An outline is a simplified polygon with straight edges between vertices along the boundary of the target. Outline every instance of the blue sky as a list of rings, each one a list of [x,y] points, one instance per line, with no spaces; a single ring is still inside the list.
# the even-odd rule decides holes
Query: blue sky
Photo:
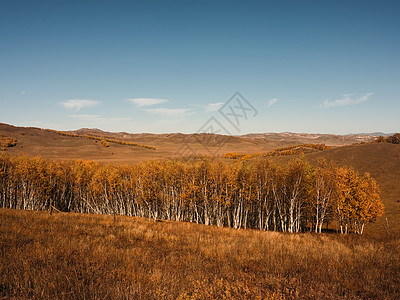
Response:
[[[400,90],[400,5],[394,1],[139,1],[37,1],[1,0],[0,8],[0,122],[23,126],[33,126],[65,130],[87,127],[113,131],[142,132],[196,132],[213,116],[233,134],[256,132],[297,132],[324,133],[399,132]],[[243,120],[237,128],[232,127],[217,110],[238,90],[258,112]]]

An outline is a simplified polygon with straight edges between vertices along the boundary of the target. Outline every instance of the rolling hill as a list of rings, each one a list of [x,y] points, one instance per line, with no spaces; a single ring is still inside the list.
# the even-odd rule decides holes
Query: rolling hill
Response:
[[[165,134],[154,134],[146,133],[138,134],[105,132],[97,129],[81,129],[60,134],[55,131],[31,127],[18,127],[0,123],[0,135],[17,139],[17,145],[6,150],[11,154],[26,154],[32,156],[40,155],[45,158],[59,160],[80,159],[120,163],[135,162],[148,159],[158,159],[192,155],[196,154],[201,155],[223,156],[226,152],[233,152],[249,154],[267,152],[279,148],[298,144],[315,143],[321,143],[331,146],[341,146],[374,140],[374,135],[346,135],[346,136],[326,134],[267,133],[263,134],[251,134],[240,136],[228,136],[204,133],[188,134],[177,133]],[[155,147],[155,150],[112,143],[107,148],[99,141],[103,138],[111,139]],[[97,139],[86,138],[88,136],[96,137]]]

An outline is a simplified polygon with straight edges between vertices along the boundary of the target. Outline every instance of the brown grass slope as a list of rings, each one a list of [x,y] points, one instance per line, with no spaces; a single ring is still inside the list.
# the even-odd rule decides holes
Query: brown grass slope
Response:
[[[353,135],[344,136],[334,135],[326,135],[283,133],[255,134],[240,136],[228,136],[212,134],[184,134],[180,133],[162,134],[151,134],[147,133],[137,134],[132,134],[124,132],[116,133],[107,132],[96,129],[82,129],[70,132],[76,134],[113,138],[133,143],[155,146],[156,150],[146,149],[111,143],[109,147],[104,147],[100,141],[83,138],[63,136],[53,132],[31,127],[18,127],[0,123],[0,135],[17,139],[17,146],[6,150],[12,154],[26,154],[32,156],[39,155],[48,159],[63,160],[80,159],[120,163],[134,162],[152,159],[163,159],[192,154],[209,155],[218,155],[222,156],[226,153],[231,152],[250,154],[268,152],[278,148],[301,144],[314,143],[321,143],[329,145],[346,145],[358,142],[372,140],[373,136]]]
[[[227,149],[233,149],[253,152],[263,148],[250,141],[240,138],[232,136],[225,136],[213,134],[143,134],[109,133],[98,130],[82,129],[71,133],[84,135],[88,134],[100,137],[114,138],[128,142],[155,146],[156,150],[134,147],[112,143],[108,147],[104,147],[99,141],[81,137],[64,136],[54,132],[31,127],[18,127],[0,123],[0,134],[17,139],[17,146],[6,150],[11,154],[26,154],[30,156],[35,156],[39,155],[46,159],[65,160],[80,159],[119,163],[136,162],[151,159],[163,159],[175,157],[182,155],[200,154],[203,155],[214,155],[227,152]],[[184,145],[189,147],[189,151],[185,150]]]
[[[313,163],[317,163],[317,161],[324,158],[329,161],[332,160],[336,162],[340,165],[352,166],[356,170],[361,173],[369,172],[377,181],[380,187],[382,200],[385,206],[385,215],[374,226],[368,225],[368,231],[372,230],[378,233],[400,235],[400,145],[385,143],[380,143],[376,144],[352,145],[328,150],[321,152],[310,153],[305,155],[306,159]]]
[[[179,222],[151,222],[142,218],[117,217],[115,223],[112,216],[68,214],[10,210],[1,209],[0,217],[0,298],[5,299],[400,299],[400,244],[398,239],[373,239],[352,235],[347,236],[303,234],[294,235],[250,230],[237,230]]]
[[[100,141],[92,140],[85,138],[62,136],[55,132],[46,131],[38,128],[17,127],[0,123],[0,134],[7,136],[12,137],[17,139],[17,146],[7,149],[7,152],[11,154],[26,154],[30,156],[41,156],[47,159],[62,160],[81,159],[103,161],[119,161],[123,158],[127,160],[130,158],[133,160],[144,157],[153,150],[127,146],[117,144],[113,144],[109,147],[104,147]]]

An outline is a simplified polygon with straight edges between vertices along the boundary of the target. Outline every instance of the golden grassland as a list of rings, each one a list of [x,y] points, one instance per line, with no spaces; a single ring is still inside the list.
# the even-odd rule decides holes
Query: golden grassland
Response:
[[[221,156],[228,152],[237,153],[243,153],[251,155],[268,153],[274,149],[296,145],[314,143],[335,146],[347,145],[362,141],[368,142],[373,137],[365,137],[360,140],[360,136],[310,135],[280,133],[240,136],[231,136],[204,134],[182,134],[178,133],[164,134],[137,134],[104,132],[99,130],[82,129],[72,132],[63,132],[30,127],[18,127],[6,124],[0,123],[0,135],[16,138],[18,142],[15,147],[7,148],[7,152],[14,155],[23,154],[34,156],[39,155],[46,159],[59,160],[70,160],[79,159],[113,163],[130,163],[153,159],[162,159],[179,157],[183,155],[210,155],[210,153]],[[301,152],[297,149],[286,150],[287,154]],[[109,147],[103,146],[102,139],[108,139]],[[302,147],[303,152],[308,153],[311,149]],[[279,154],[285,154],[282,150]],[[189,154],[186,149],[190,149]]]
[[[387,234],[368,236],[325,234],[288,234],[250,230],[238,230],[180,222],[164,221],[154,222],[144,218],[103,216],[68,213],[52,213],[0,209],[0,298],[6,299],[298,299],[400,299],[400,237]]]

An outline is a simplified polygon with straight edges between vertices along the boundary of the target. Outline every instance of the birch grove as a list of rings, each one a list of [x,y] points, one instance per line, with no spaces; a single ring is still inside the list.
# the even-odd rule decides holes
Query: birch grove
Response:
[[[360,175],[349,167],[338,167],[331,163],[321,162],[314,167],[303,160],[295,160],[285,165],[276,164],[266,158],[261,158],[245,161],[227,161],[222,159],[200,158],[189,160],[147,161],[134,165],[123,165],[101,164],[90,161],[47,161],[39,157],[15,156],[0,154],[0,204],[2,208],[41,210],[57,210],[67,212],[106,214],[146,217],[150,219],[161,219],[194,222],[201,224],[232,227],[237,229],[253,228],[263,230],[272,230],[292,233],[308,231],[321,232],[327,222],[334,222],[341,233],[353,232],[362,235],[366,224],[373,222],[383,214],[383,207],[376,182],[369,174]]]

